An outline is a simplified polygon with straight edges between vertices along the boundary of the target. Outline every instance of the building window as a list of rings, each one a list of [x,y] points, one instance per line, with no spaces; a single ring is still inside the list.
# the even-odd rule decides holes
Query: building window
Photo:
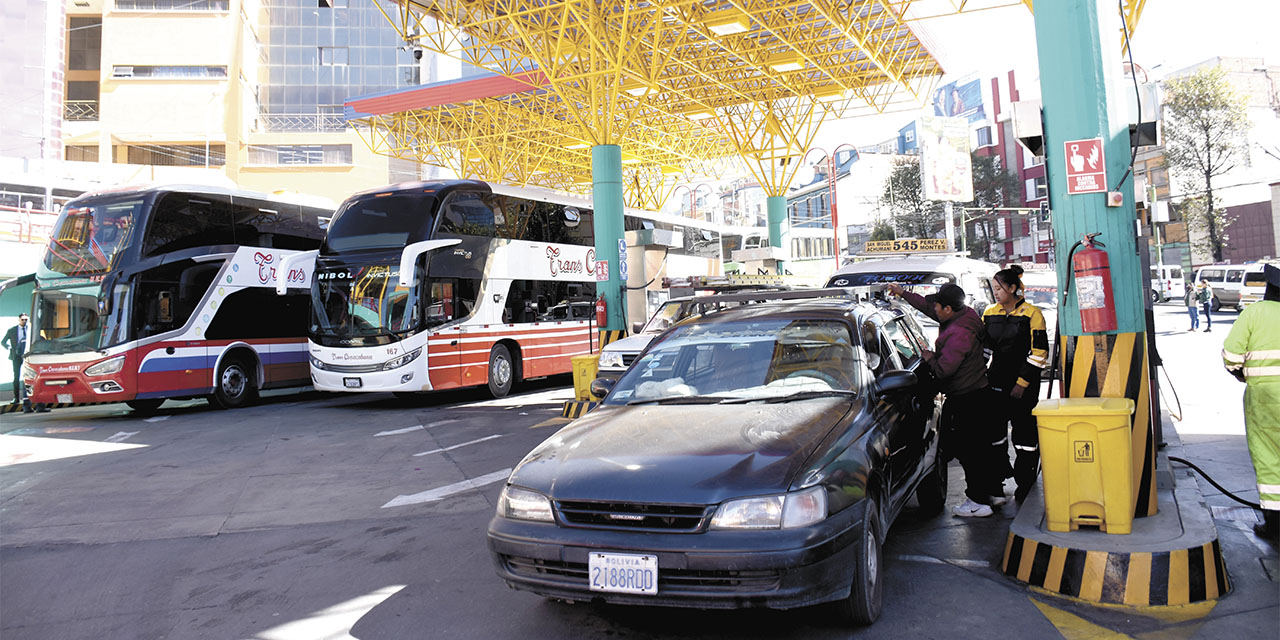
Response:
[[[98,121],[98,109],[99,83],[95,81],[68,81],[67,86],[67,92],[64,104],[64,119],[68,121]]]
[[[115,65],[113,69],[113,78],[227,78],[227,68],[223,66],[143,66]]]
[[[989,146],[993,144],[991,126],[984,126],[977,129],[977,146],[980,147]]]
[[[116,0],[116,10],[177,11],[227,11],[229,7],[229,0]]]
[[[1047,182],[1044,176],[1033,178],[1025,179],[1025,189],[1026,191],[1025,200],[1029,202],[1034,200],[1038,200],[1047,197]]]
[[[313,145],[250,145],[248,163],[260,165],[353,165],[352,144],[331,144],[327,145],[315,144]]]
[[[73,17],[69,19],[68,42],[68,56],[67,63],[69,71],[86,70],[96,70],[100,69],[101,45],[101,17]]]
[[[319,47],[319,63],[324,66],[347,65],[349,59],[347,47]]]
[[[143,145],[127,147],[127,163],[132,164],[159,166],[225,166],[225,148],[223,144],[211,145]]]
[[[99,160],[98,145],[67,145],[65,148],[65,160],[72,161],[96,162]]]

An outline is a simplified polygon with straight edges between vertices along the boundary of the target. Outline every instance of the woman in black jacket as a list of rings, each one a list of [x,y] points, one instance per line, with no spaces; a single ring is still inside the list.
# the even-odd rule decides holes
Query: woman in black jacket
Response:
[[[1041,372],[1048,364],[1048,340],[1045,320],[1039,308],[1025,300],[1021,276],[1024,269],[1016,265],[997,272],[992,282],[997,304],[986,307],[983,316],[986,332],[984,344],[992,355],[987,374],[991,387],[1007,400],[1005,407],[1006,417],[1001,422],[1012,423],[1012,437],[1015,450],[1015,462],[1011,469],[1008,464],[1008,432],[1002,428],[1003,438],[991,444],[999,450],[999,459],[1004,460],[1003,477],[1013,477],[1017,485],[1015,496],[1019,503],[1026,498],[1034,484],[1039,471],[1038,435],[1036,421],[1031,412],[1036,405],[1040,386]],[[996,502],[1004,501],[1003,496],[996,496]]]

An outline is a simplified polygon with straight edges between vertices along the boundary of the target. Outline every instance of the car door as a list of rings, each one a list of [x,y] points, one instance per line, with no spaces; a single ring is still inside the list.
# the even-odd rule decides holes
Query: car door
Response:
[[[931,370],[924,363],[920,353],[921,347],[912,334],[904,317],[897,317],[886,320],[882,326],[883,333],[901,368],[912,371],[916,374],[919,381],[915,387],[902,393],[899,401],[902,413],[891,440],[891,464],[895,487],[909,487],[916,479],[929,444],[935,436],[936,426],[935,420],[937,393]]]
[[[1245,269],[1227,269],[1225,279],[1219,297],[1220,304],[1224,306],[1235,306],[1239,304],[1243,286]]]

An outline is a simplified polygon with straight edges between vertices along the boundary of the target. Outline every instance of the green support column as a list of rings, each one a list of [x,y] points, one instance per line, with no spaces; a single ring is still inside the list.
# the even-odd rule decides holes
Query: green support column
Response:
[[[626,331],[624,284],[620,276],[618,243],[624,236],[624,200],[622,178],[621,148],[616,145],[599,145],[592,148],[593,207],[595,250],[595,260],[607,261],[609,266],[609,281],[597,281],[597,294],[605,297],[608,314],[608,323],[599,330]]]
[[[785,251],[789,249],[789,226],[787,217],[786,200],[785,196],[769,196],[766,200],[766,207],[770,246],[782,249]],[[778,260],[778,274],[785,274],[784,261]]]
[[[1103,141],[1107,188],[1112,190],[1128,168],[1131,156],[1126,106],[1121,87],[1121,22],[1116,4],[1109,0],[1057,0],[1036,3],[1034,10],[1045,128],[1045,144],[1058,282],[1061,288],[1072,275],[1068,257],[1072,245],[1087,233],[1100,232],[1109,259],[1118,333],[1145,331],[1145,321],[1139,259],[1136,252],[1135,210],[1132,175],[1122,187],[1124,206],[1107,208],[1105,192],[1068,196],[1064,142],[1101,137]],[[1074,285],[1059,315],[1065,335],[1083,336]]]

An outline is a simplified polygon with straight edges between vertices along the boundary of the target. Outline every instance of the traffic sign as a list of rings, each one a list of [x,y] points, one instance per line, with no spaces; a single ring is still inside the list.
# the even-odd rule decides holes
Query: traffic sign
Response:
[[[1105,159],[1101,137],[1091,139],[1064,141],[1064,158],[1066,167],[1067,193],[1073,195],[1102,192],[1106,192]]]

